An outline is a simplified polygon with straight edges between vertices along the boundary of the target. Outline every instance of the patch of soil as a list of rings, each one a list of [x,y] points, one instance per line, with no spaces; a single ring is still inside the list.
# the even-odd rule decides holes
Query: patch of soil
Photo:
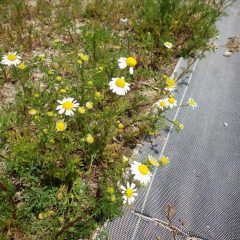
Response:
[[[13,103],[16,95],[16,89],[15,84],[11,83],[12,82],[8,82],[4,84],[4,85],[0,91],[0,111],[2,110],[4,106],[8,104]]]

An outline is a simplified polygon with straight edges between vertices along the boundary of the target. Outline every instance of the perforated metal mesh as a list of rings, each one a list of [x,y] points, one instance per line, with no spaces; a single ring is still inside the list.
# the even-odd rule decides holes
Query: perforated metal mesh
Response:
[[[178,117],[185,125],[185,130],[180,133],[171,133],[164,152],[171,160],[170,165],[157,171],[150,189],[143,189],[136,201],[134,208],[139,211],[143,211],[153,217],[165,220],[165,206],[172,203],[177,209],[174,224],[181,228],[180,219],[186,222],[185,232],[193,232],[205,239],[228,240],[240,240],[240,53],[236,54],[229,58],[223,57],[225,47],[220,47],[217,52],[208,54],[207,58],[201,60],[197,66],[185,97],[185,102],[192,96],[197,102],[199,107],[194,111],[188,108],[184,108],[180,110]],[[139,218],[133,215],[127,207],[124,216],[108,224],[111,240],[153,240],[157,237],[164,239],[172,239],[169,232]],[[229,37],[240,35],[240,0],[234,6],[229,8],[229,17],[225,18],[219,23],[220,35],[218,42],[219,46],[223,46]],[[162,134],[161,138],[153,139],[151,143],[143,143],[138,156],[140,161],[149,154],[159,156],[163,145],[166,134]],[[178,97],[180,100],[182,92],[180,92]],[[186,86],[182,86],[183,92]],[[174,112],[170,113],[174,117]]]

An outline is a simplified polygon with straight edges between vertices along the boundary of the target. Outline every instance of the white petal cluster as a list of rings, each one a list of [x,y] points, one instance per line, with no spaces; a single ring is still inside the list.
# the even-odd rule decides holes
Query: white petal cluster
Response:
[[[126,203],[130,205],[131,204],[134,202],[136,196],[138,196],[137,189],[136,190],[136,185],[133,183],[129,184],[131,183],[127,182],[127,186],[126,187],[122,185],[121,184],[121,188],[120,186],[123,196],[124,204],[126,204]]]
[[[134,176],[134,179],[138,181],[143,184],[146,184],[150,182],[152,174],[150,172],[148,166],[142,163],[134,161],[131,165],[131,171]]]
[[[58,110],[58,113],[61,114],[65,114],[67,116],[72,116],[76,110],[77,107],[79,107],[79,103],[77,103],[77,101],[72,98],[68,97],[70,98],[65,98],[62,100],[57,100],[57,101],[60,105],[57,106],[56,110]]]
[[[9,53],[3,56],[2,59],[1,64],[3,64],[9,66],[13,65],[16,66],[20,64],[21,62],[21,57],[16,53],[18,52],[9,52]]]
[[[125,95],[130,89],[130,84],[125,81],[124,78],[125,77],[120,77],[122,78],[112,78],[112,79],[109,83],[110,88],[112,91],[112,92],[117,94],[118,95]]]

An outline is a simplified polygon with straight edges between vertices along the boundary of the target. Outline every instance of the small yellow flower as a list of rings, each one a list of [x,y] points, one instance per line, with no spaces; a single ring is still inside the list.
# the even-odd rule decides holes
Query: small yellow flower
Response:
[[[18,66],[18,67],[20,70],[24,70],[26,67],[27,66],[23,63],[20,63]]]
[[[122,162],[125,163],[126,163],[130,160],[124,155],[122,158]]]
[[[47,112],[47,116],[52,117],[54,116],[54,113],[52,111],[48,111],[50,112]]]
[[[49,75],[53,75],[54,73],[54,71],[53,70],[49,70],[48,73]]]
[[[193,109],[197,107],[197,104],[195,100],[191,98],[189,98],[188,101],[188,105],[192,107]]]
[[[77,63],[81,65],[83,63],[82,60],[78,59],[80,60],[77,60]]]
[[[56,142],[54,138],[51,138],[49,141],[50,144],[55,144],[55,142]]]
[[[87,110],[88,109],[92,109],[93,107],[93,103],[90,101],[86,103]]]
[[[62,93],[66,93],[66,89],[60,89],[60,91],[58,92]]]
[[[101,93],[100,92],[96,92],[95,95],[98,99],[99,98],[101,97]]]
[[[61,81],[62,79],[62,77],[61,76],[57,76],[56,79],[57,81]]]
[[[46,135],[48,132],[48,130],[47,129],[43,129],[43,131]]]
[[[116,198],[115,195],[111,195],[110,198],[111,203],[112,202],[116,202]]]
[[[114,192],[114,188],[112,187],[108,187],[107,190],[108,193],[113,194]]]
[[[78,55],[81,59],[83,61],[88,61],[89,60],[89,56],[85,54],[81,53],[78,53]]]
[[[92,135],[90,134],[88,134],[86,138],[86,140],[88,144],[92,144],[94,141],[94,139]]]
[[[39,57],[40,62],[41,61],[45,61],[45,56],[46,58],[45,54],[40,54]]]
[[[67,124],[63,121],[65,120],[58,120],[56,123],[56,130],[60,132],[64,131],[67,127]]]
[[[37,112],[37,110],[35,109],[30,109],[28,113],[31,115],[35,115]]]
[[[185,128],[184,124],[180,123],[179,125],[179,129],[182,130]]]
[[[120,49],[120,46],[118,45],[113,46],[114,49]]]
[[[90,86],[93,86],[93,82],[94,81],[90,80],[88,82],[87,80],[87,84]]]
[[[160,162],[164,165],[168,165],[170,161],[169,161],[168,157],[164,156],[162,156],[162,159],[161,157]]]
[[[78,111],[80,114],[84,114],[86,110],[84,107],[80,107],[79,106]]]
[[[39,213],[38,218],[41,220],[45,219],[47,216],[47,214],[42,212],[43,213]]]
[[[150,155],[149,154],[148,159],[151,164],[151,165],[159,167],[158,166],[160,165],[157,159]]]
[[[123,129],[124,127],[125,126],[121,123],[119,123],[118,127],[119,129]]]
[[[135,67],[137,63],[137,60],[136,59],[132,57],[128,57],[126,60],[127,65],[131,67]]]
[[[177,101],[174,97],[170,97],[169,99],[168,97],[168,103],[170,108],[176,107],[177,105]]]
[[[174,79],[170,78],[169,77],[166,81],[166,85],[168,86],[172,86],[176,85],[176,81]]]
[[[61,200],[66,194],[67,196],[67,187],[65,185],[61,185],[57,193],[57,195],[56,195],[58,200]]]
[[[34,96],[35,98],[39,98],[40,95],[37,93],[35,93]]]

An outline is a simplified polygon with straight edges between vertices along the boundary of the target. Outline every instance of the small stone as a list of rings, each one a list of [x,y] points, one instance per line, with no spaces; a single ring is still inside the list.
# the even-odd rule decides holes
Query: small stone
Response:
[[[231,57],[229,56],[233,55],[233,52],[227,51],[223,54],[223,56],[227,57]]]
[[[228,126],[228,122],[227,124],[225,121],[224,126]]]

